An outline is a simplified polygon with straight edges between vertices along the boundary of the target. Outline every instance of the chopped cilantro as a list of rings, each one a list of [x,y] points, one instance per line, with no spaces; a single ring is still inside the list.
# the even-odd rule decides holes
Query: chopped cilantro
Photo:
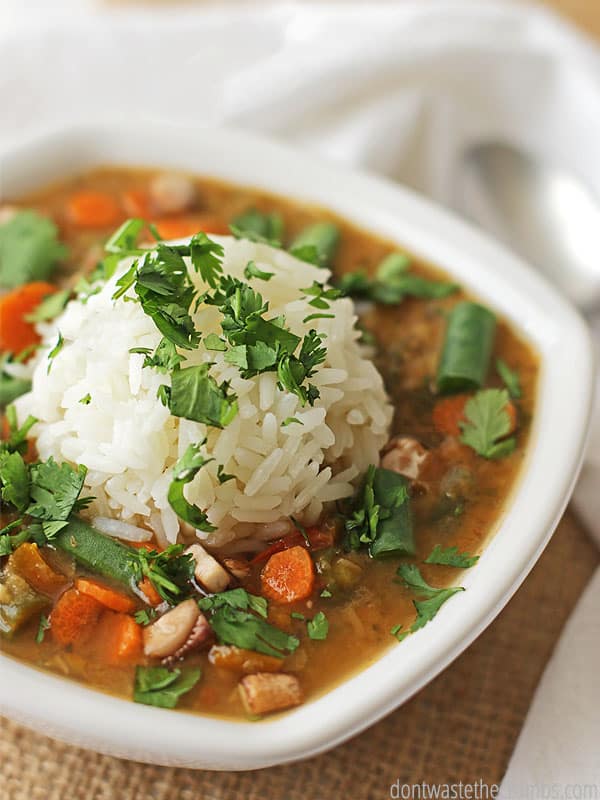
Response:
[[[302,613],[296,612],[291,612],[290,617],[297,620],[301,621],[305,621],[305,617]]]
[[[222,260],[224,253],[223,247],[209,238],[205,233],[199,232],[192,237],[190,244],[190,254],[193,266],[195,270],[210,287],[215,288],[218,279],[222,272]]]
[[[283,388],[296,394],[304,406],[308,402],[311,406],[320,395],[319,391],[315,385],[309,383],[307,387],[303,386],[304,381],[313,375],[317,366],[325,361],[327,352],[326,348],[322,346],[323,336],[312,329],[304,337],[299,355],[285,355],[279,362],[277,371],[279,382]]]
[[[309,305],[319,309],[330,309],[330,301],[337,299],[341,296],[341,291],[337,288],[332,287],[326,288],[325,285],[314,280],[313,283],[310,287],[300,290],[307,296],[313,298],[309,301]]]
[[[235,479],[235,475],[225,473],[224,470],[223,465],[219,464],[217,467],[217,478],[220,484],[223,484],[231,480]]]
[[[353,510],[346,520],[346,541],[348,549],[358,549],[364,545],[368,545],[372,557],[385,557],[391,555],[407,556],[415,554],[415,546],[412,519],[409,500],[407,479],[398,473],[371,465],[368,469],[362,489],[355,497]]]
[[[3,501],[12,505],[20,512],[24,512],[29,504],[30,496],[30,487],[29,470],[20,453],[4,451],[0,453],[0,474],[1,496]]]
[[[397,624],[390,629],[390,634],[400,642],[408,635],[409,631],[402,631],[402,624]]]
[[[152,667],[136,666],[134,693],[133,698],[135,702],[143,704],[172,709],[176,706],[181,696],[187,693],[197,684],[201,677],[201,668],[196,668],[185,670],[178,669],[170,670],[164,667]]]
[[[322,598],[330,598],[333,596],[331,591],[328,588],[324,588],[321,592],[319,596]]]
[[[89,405],[91,402],[91,395],[92,394],[88,393],[82,397],[78,402],[83,405]]]
[[[77,513],[87,506],[93,498],[79,498],[87,472],[86,466],[81,465],[75,468],[66,463],[57,464],[51,456],[46,462],[34,464],[30,468],[30,489],[31,503],[27,509],[27,513],[39,520],[51,523],[59,523],[57,530],[52,526],[44,525],[44,532],[51,531],[55,533],[66,524],[67,519],[72,512]]]
[[[264,619],[266,619],[268,606],[266,598],[251,594],[241,587],[207,596],[198,601],[200,609],[206,611],[215,611],[224,607],[229,607],[244,610],[252,610]]]
[[[209,375],[210,364],[203,364],[180,369],[173,373],[170,390],[167,394],[170,411],[174,416],[181,417],[206,424],[218,428],[224,428],[237,414],[238,410],[237,397],[229,391],[229,385],[225,382],[218,385],[214,378]]]
[[[173,605],[179,602],[189,594],[190,583],[194,570],[194,561],[191,555],[184,552],[184,546],[180,544],[174,544],[160,552],[143,548],[137,550],[131,565],[138,583],[143,576],[150,580],[162,599]]]
[[[333,314],[320,312],[316,312],[307,316],[303,319],[303,323],[307,323],[314,320],[319,319],[334,319],[335,315]]]
[[[49,620],[46,616],[42,614],[40,618],[38,629],[35,639],[37,644],[41,644],[44,640],[45,632],[50,628],[50,624]]]
[[[52,320],[60,314],[63,310],[71,297],[72,293],[70,289],[66,289],[47,295],[32,313],[25,315],[25,320],[33,323]]]
[[[134,618],[137,623],[143,626],[146,626],[150,624],[155,620],[159,613],[153,608],[137,610],[134,614]]]
[[[518,399],[522,396],[522,392],[519,375],[516,371],[512,370],[502,359],[498,358],[496,361],[496,371],[501,378],[511,398]]]
[[[266,281],[270,280],[273,277],[274,273],[260,270],[256,265],[254,261],[249,261],[247,265],[244,270],[244,275],[247,280],[249,280],[253,278],[257,278]]]
[[[0,225],[0,287],[13,288],[29,282],[47,280],[52,274],[58,261],[66,256],[66,248],[57,240],[58,230],[52,221],[31,210],[19,211],[6,222]]]
[[[226,351],[227,347],[226,343],[215,333],[211,333],[206,336],[203,341],[204,346],[206,350],[213,351]]]
[[[300,420],[294,417],[288,417],[281,423],[281,427],[286,427],[292,424],[298,424],[303,425],[304,423]]]
[[[413,632],[421,628],[433,619],[443,604],[456,593],[464,591],[463,587],[457,587],[439,588],[430,586],[423,578],[418,568],[413,564],[401,564],[397,571],[397,573],[406,587],[412,591],[418,596],[426,598],[422,600],[414,600],[413,603],[417,612],[417,617],[410,630]]]
[[[38,420],[30,414],[20,428],[18,424],[15,405],[10,405],[6,408],[5,415],[9,430],[8,438],[4,440],[0,440],[0,452],[18,452],[23,455],[27,449],[27,436],[32,427]]]
[[[51,350],[50,350],[47,357],[48,361],[47,373],[50,373],[53,361],[62,349],[64,345],[64,340],[62,335],[59,330],[57,342]]]
[[[199,471],[205,464],[210,463],[214,459],[206,459],[200,452],[200,447],[204,442],[199,445],[190,444],[184,454],[173,468],[173,478],[168,491],[168,501],[178,517],[191,525],[198,530],[211,531],[216,528],[208,522],[206,513],[196,506],[189,503],[184,495],[184,488],[187,483],[191,482]]]
[[[151,355],[147,353],[143,363],[143,367],[151,367],[162,373],[173,372],[179,368],[184,359],[177,351],[175,344],[169,339],[163,337],[159,343],[154,353]],[[145,350],[145,348],[134,348],[129,352]]]
[[[307,629],[309,637],[314,640],[322,640],[326,639],[329,631],[329,623],[325,615],[322,611],[319,611],[312,620],[307,621]]]
[[[251,241],[268,244],[275,247],[280,247],[283,236],[283,220],[280,214],[276,213],[262,213],[255,209],[251,209],[236,217],[232,221],[230,229],[236,238],[245,238]]]
[[[479,559],[479,556],[472,556],[465,552],[459,552],[458,547],[454,546],[444,548],[438,543],[425,561],[425,563],[438,565],[442,565],[460,568],[469,568],[475,565]]]
[[[510,401],[508,390],[492,389],[485,389],[479,391],[467,401],[464,412],[465,422],[460,423],[462,428],[461,441],[469,446],[482,456],[489,459],[494,459],[506,456],[513,452],[516,445],[515,437],[505,438],[511,432],[512,422],[506,407]]]

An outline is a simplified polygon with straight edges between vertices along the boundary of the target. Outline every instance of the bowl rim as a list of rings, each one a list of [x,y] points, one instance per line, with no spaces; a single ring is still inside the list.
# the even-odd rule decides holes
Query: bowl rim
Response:
[[[57,738],[111,755],[158,764],[213,769],[254,769],[314,756],[354,736],[401,704],[439,673],[485,629],[516,591],[548,542],[567,503],[581,465],[591,409],[594,370],[590,335],[581,317],[544,279],[509,252],[447,211],[395,183],[338,165],[258,136],[238,131],[149,121],[117,122],[53,127],[7,147],[0,154],[0,190],[8,196],[43,185],[53,178],[107,162],[172,167],[272,192],[325,207],[371,231],[398,242],[460,280],[475,295],[499,311],[537,349],[541,360],[536,413],[524,466],[496,530],[476,567],[463,577],[466,590],[447,603],[429,625],[329,691],[294,710],[256,723],[228,720],[137,705],[28,666],[0,652],[0,713]]]

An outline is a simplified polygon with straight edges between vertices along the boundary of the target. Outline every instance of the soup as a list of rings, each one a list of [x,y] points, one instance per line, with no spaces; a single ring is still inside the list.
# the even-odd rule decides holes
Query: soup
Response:
[[[6,411],[0,467],[4,503],[0,536],[0,648],[12,657],[139,703],[251,720],[313,699],[429,623],[447,601],[459,603],[463,570],[473,569],[507,502],[527,450],[538,372],[537,357],[511,327],[462,291],[445,274],[392,244],[317,207],[208,179],[141,169],[101,168],[53,186],[0,210],[0,345],[3,351],[0,395]]]

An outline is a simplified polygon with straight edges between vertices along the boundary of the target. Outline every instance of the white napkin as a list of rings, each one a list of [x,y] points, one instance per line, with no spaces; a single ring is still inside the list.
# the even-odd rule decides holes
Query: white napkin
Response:
[[[66,119],[143,114],[202,124],[232,124],[270,133],[332,158],[396,178],[448,205],[453,205],[456,172],[461,152],[469,144],[485,138],[507,138],[583,175],[600,196],[600,57],[596,48],[543,9],[495,2],[436,0],[394,3],[245,6],[112,11],[91,2],[5,0],[0,10],[0,139],[9,139],[40,124]],[[597,665],[599,635],[600,575],[596,575],[569,623],[543,678],[505,780],[503,796],[531,782],[550,784],[600,783],[600,687]],[[594,492],[600,471],[600,411],[586,468],[576,495],[578,507],[599,535],[600,492]]]

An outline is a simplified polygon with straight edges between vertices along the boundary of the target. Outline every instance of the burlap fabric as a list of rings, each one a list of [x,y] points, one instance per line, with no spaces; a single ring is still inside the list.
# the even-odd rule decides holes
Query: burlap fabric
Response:
[[[154,767],[101,756],[58,743],[5,720],[0,720],[0,800],[233,800],[382,800],[390,797],[390,786],[398,780],[407,783],[499,782],[519,733],[537,683],[563,625],[600,558],[571,514],[567,514],[535,569],[499,618],[453,665],[403,707],[371,729],[328,754],[294,765],[242,773],[215,773]]]

